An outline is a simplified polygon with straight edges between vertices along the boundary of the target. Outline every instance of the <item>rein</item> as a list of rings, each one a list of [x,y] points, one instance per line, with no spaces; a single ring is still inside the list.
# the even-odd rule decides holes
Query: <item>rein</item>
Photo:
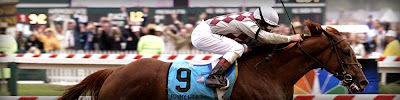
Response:
[[[255,65],[255,68],[258,69],[259,65],[260,65],[265,62],[271,61],[272,59],[272,55],[277,51],[283,51],[281,50],[285,51],[293,47],[297,44],[297,45],[301,45],[300,44],[299,42],[292,42],[294,43],[290,43],[288,46],[281,48],[277,49],[278,45],[275,45],[271,53],[268,54],[267,57],[263,58],[265,59],[259,62]]]
[[[322,69],[325,68],[328,72],[332,74],[336,77],[338,78],[342,78],[342,80],[341,80],[343,85],[349,85],[347,86],[354,85],[352,76],[345,70],[344,66],[351,65],[357,65],[358,67],[362,67],[360,63],[345,63],[340,57],[336,47],[338,44],[345,40],[345,39],[340,40],[335,43],[334,44],[333,38],[332,36],[328,34],[325,30],[322,29],[324,34],[329,38],[329,40],[331,47],[331,51],[329,55],[328,60],[324,63],[318,60],[305,51],[301,45],[300,42],[296,42],[292,43],[286,47],[278,49],[276,49],[277,45],[274,48],[272,52],[273,53],[268,54],[268,56],[263,60],[259,62],[255,65],[255,68],[258,69],[258,66],[265,62],[273,60],[272,59],[272,55],[276,52],[274,51],[286,50],[291,48],[295,45],[297,44],[298,48],[302,53],[306,55],[310,58],[315,62],[320,65]],[[334,52],[332,51],[335,51],[337,58],[338,61],[341,66],[342,71],[343,72],[339,73],[333,70],[326,66],[329,61],[331,57]],[[286,12],[288,18],[290,19],[283,2],[280,0]],[[296,33],[294,29],[293,25],[291,25],[294,32],[295,33]],[[304,36],[304,34],[302,34],[302,39]],[[318,28],[317,29],[318,31]]]
[[[356,65],[360,67],[361,67],[361,64],[359,63],[345,63],[340,57],[337,49],[336,46],[343,41],[347,39],[344,39],[340,40],[335,43],[334,44],[333,38],[332,36],[328,34],[324,29],[323,32],[329,39],[331,47],[331,51],[327,60],[325,63],[323,63],[312,56],[304,50],[302,46],[298,42],[298,48],[302,53],[306,55],[323,68],[321,69],[325,68],[328,72],[333,74],[335,77],[342,78],[341,82],[342,81],[344,85],[351,85],[349,84],[353,82],[352,77],[345,69],[344,66],[349,65]],[[334,52],[332,51],[335,51],[337,58],[341,66],[342,72],[340,73],[336,72],[325,65],[330,61],[331,57]]]
[[[324,30],[323,29],[323,33],[329,38],[330,45],[331,47],[331,51],[327,60],[327,61],[324,63],[318,60],[305,51],[300,42],[296,42],[292,43],[285,47],[284,48],[276,49],[277,46],[275,46],[272,52],[273,53],[268,54],[268,56],[263,60],[259,62],[255,65],[255,68],[258,69],[258,65],[259,67],[262,63],[267,62],[272,60],[272,56],[275,52],[276,51],[286,50],[291,48],[295,46],[297,46],[300,51],[305,55],[306,55],[310,58],[320,66],[320,68],[324,69],[325,68],[329,73],[333,74],[333,76],[340,78],[342,78],[342,80],[341,80],[344,85],[349,85],[351,84],[353,80],[351,75],[345,70],[345,66],[350,65],[357,65],[358,67],[362,67],[360,63],[345,63],[340,57],[337,49],[336,46],[343,41],[347,39],[343,39],[336,42],[333,41],[333,37],[330,35]],[[331,58],[333,53],[336,53],[337,59],[338,60],[340,65],[341,65],[342,72],[340,73],[333,70],[328,67],[327,68],[327,63],[329,62]],[[333,52],[334,51],[336,52]]]

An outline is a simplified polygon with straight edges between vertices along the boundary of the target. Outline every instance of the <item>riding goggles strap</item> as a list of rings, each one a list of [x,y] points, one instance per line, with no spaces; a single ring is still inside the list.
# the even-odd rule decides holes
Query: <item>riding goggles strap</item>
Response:
[[[257,31],[256,32],[255,36],[255,40],[258,41],[258,36],[261,29],[261,28],[260,24],[259,27]],[[264,21],[264,19],[261,11],[261,7],[257,7],[259,8],[259,14],[262,21]],[[257,25],[257,22],[256,23]]]
[[[262,28],[258,28],[258,30],[256,32],[255,36],[255,40],[258,41],[258,36],[261,29]]]

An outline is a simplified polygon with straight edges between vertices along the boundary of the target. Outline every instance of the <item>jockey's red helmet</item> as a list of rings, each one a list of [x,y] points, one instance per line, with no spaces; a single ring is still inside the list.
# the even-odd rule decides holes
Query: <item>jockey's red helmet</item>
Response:
[[[278,26],[279,17],[277,13],[272,7],[268,6],[262,6],[258,8],[254,11],[254,18],[256,19],[263,20],[268,24],[274,26]]]

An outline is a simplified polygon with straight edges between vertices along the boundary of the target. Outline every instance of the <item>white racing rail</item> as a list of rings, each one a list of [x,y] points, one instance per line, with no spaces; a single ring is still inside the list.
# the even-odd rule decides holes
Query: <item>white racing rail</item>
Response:
[[[190,62],[207,63],[211,62],[222,56],[217,54],[183,54],[173,55],[169,54],[155,55],[148,55],[126,54],[8,54],[10,55],[4,54],[0,54],[0,63],[13,62],[20,63],[24,63],[59,64],[86,64],[91,65],[89,64],[122,65],[127,64],[133,61],[143,58],[153,58],[164,61],[169,62],[180,60],[186,60]],[[357,59],[378,59],[378,67],[399,67],[400,61],[400,57],[394,56],[383,57],[373,56],[357,56]]]
[[[212,62],[221,57],[221,55],[211,54],[179,54],[175,55],[171,54],[153,55],[122,54],[36,54],[12,54],[8,55],[4,54],[0,54],[0,67],[5,67],[8,62],[13,62],[18,63],[18,68],[23,69],[47,69],[46,73],[48,81],[52,83],[70,83],[74,84],[81,81],[83,79],[88,75],[92,73],[102,69],[116,67],[127,64],[136,60],[144,58],[154,58],[162,61],[171,62],[179,60],[184,60],[188,61],[192,63],[203,64]],[[381,73],[381,82],[386,84],[386,73],[400,73],[400,57],[394,56],[383,57],[373,56],[357,56],[357,59],[372,59],[378,61],[378,72]]]
[[[293,100],[400,100],[400,95],[398,94],[345,94],[341,95],[331,94],[321,94],[319,95],[294,95]],[[56,96],[0,96],[0,99],[3,100],[56,100],[60,97]],[[90,100],[92,99],[88,96],[83,96],[78,100]]]

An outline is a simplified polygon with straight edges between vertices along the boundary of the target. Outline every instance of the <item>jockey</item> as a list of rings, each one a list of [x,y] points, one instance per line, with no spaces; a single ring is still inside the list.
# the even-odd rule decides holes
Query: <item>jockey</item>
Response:
[[[206,86],[214,88],[219,88],[227,85],[226,78],[223,74],[236,59],[240,57],[245,52],[247,52],[247,47],[246,43],[254,39],[261,43],[276,44],[286,43],[298,41],[302,41],[300,35],[294,35],[288,36],[272,33],[270,33],[273,27],[277,27],[279,19],[277,12],[271,7],[267,6],[262,6],[257,9],[253,12],[243,12],[224,15],[215,17],[201,22],[193,31],[191,37],[192,44],[197,48],[201,50],[219,54],[223,55],[215,67],[213,68],[206,81]]]

